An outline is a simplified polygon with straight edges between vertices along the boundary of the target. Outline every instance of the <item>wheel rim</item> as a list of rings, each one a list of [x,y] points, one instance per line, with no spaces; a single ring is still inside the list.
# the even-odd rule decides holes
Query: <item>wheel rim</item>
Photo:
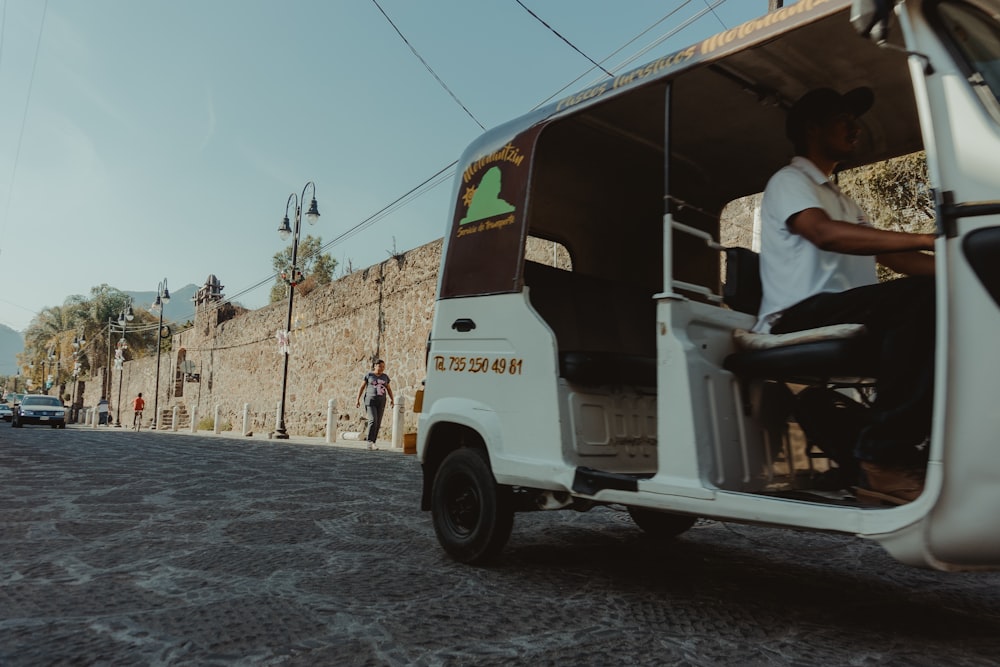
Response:
[[[481,514],[481,500],[478,490],[469,478],[463,476],[459,476],[449,482],[445,503],[445,516],[450,530],[457,536],[466,537],[472,534],[479,522]]]

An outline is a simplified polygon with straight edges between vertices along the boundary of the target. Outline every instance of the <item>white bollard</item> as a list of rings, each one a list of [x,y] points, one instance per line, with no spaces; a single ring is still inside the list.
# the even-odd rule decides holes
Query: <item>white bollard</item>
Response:
[[[88,413],[88,416],[90,421],[91,427],[96,429],[98,426],[99,417],[99,413],[96,408]]]
[[[172,413],[172,431],[177,432],[179,429],[179,406],[174,406]]]
[[[158,431],[162,430],[162,410],[158,410],[154,417],[154,421],[155,423],[153,428]]]
[[[221,434],[221,428],[220,417],[221,407],[216,404],[214,412],[214,434]]]
[[[395,449],[403,449],[403,429],[404,409],[405,399],[400,396],[395,402],[393,411],[392,430],[392,447]]]
[[[337,442],[336,421],[336,417],[335,413],[336,409],[336,400],[331,398],[328,402],[326,432],[326,443],[331,444]]]
[[[190,431],[192,433],[196,433],[198,428],[198,407],[199,406],[195,405],[192,410],[191,416]]]
[[[244,436],[251,436],[252,434],[250,430],[250,403],[245,403],[243,407],[242,424],[242,432]]]

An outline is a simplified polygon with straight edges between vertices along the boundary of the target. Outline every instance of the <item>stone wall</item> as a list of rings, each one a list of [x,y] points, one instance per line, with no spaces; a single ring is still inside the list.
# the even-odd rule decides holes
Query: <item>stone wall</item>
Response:
[[[415,393],[424,378],[426,342],[430,329],[442,245],[440,240],[415,249],[311,291],[297,288],[293,302],[285,417],[286,430],[293,435],[318,436],[324,433],[328,401],[336,400],[339,432],[361,430],[364,415],[355,405],[362,379],[376,357],[385,359],[396,398],[405,400],[404,432],[415,432],[417,419],[411,410]],[[173,335],[171,350],[160,355],[159,404],[161,411],[179,404],[201,421],[212,416],[217,405],[220,409],[220,422],[240,431],[244,404],[250,404],[251,432],[274,432],[281,389],[283,356],[278,353],[276,331],[284,329],[287,316],[287,299],[259,309],[232,315],[218,302],[197,307],[194,327]],[[156,377],[156,356],[125,362],[123,370],[113,372],[110,398],[112,413],[117,412],[120,385],[122,419],[131,421],[131,398],[142,391],[147,400],[147,418],[151,418]],[[82,405],[93,406],[101,396],[100,376],[87,383]],[[180,360],[193,362],[200,382],[178,381]],[[380,437],[388,438],[391,431],[391,415],[387,412]]]

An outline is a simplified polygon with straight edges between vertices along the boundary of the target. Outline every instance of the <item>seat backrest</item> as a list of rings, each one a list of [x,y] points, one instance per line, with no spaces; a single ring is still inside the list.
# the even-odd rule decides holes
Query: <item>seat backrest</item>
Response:
[[[656,304],[653,295],[633,286],[525,261],[525,282],[529,288],[529,297],[533,307],[551,327],[556,336],[559,352],[585,351],[656,357]]]
[[[726,260],[725,281],[723,287],[723,302],[734,310],[753,315],[758,314],[762,297],[762,286],[760,276],[760,263],[759,254],[749,249],[741,247],[728,247],[724,249]]]

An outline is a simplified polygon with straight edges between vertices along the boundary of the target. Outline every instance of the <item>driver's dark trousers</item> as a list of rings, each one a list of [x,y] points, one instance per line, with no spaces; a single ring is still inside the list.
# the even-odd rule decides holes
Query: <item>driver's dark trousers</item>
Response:
[[[872,406],[871,424],[862,431],[855,452],[858,459],[885,466],[902,467],[920,466],[926,463],[927,447],[917,447],[929,437],[933,404],[935,325],[935,285],[933,277],[908,277],[837,293],[826,293],[813,296],[788,309],[772,327],[771,332],[777,334],[836,324],[855,323],[865,324],[873,344],[878,346],[879,365],[876,396]]]

